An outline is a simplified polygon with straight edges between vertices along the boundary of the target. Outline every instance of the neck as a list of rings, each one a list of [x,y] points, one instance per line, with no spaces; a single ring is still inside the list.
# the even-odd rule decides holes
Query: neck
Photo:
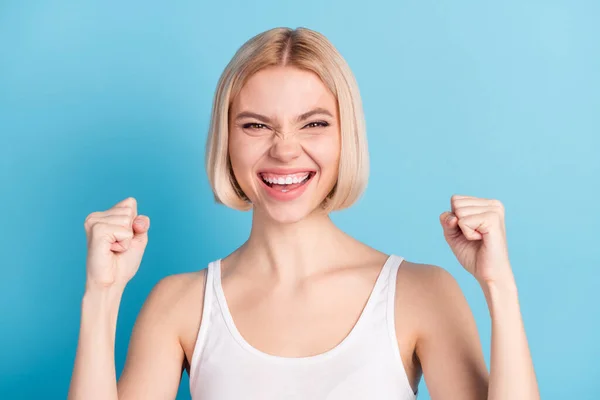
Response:
[[[284,224],[276,222],[256,211],[253,214],[251,233],[248,240],[239,250],[239,260],[243,259],[244,268],[252,268],[255,272],[274,274],[279,281],[293,283],[319,271],[325,266],[336,264],[336,256],[350,241],[348,236],[335,226],[328,214],[322,212],[314,213],[297,222]]]

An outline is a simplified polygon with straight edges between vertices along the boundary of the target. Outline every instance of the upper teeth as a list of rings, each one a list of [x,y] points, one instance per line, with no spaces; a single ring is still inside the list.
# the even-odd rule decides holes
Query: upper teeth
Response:
[[[302,182],[304,180],[309,176],[308,172],[302,175],[284,175],[273,177],[267,177],[263,175],[262,178],[265,181],[271,184],[288,185]]]

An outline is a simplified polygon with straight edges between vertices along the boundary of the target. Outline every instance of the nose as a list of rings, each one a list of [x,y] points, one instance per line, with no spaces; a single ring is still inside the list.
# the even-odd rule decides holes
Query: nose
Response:
[[[294,137],[294,135],[278,135],[274,137],[272,145],[269,152],[270,156],[285,163],[290,162],[297,158],[301,155],[301,147],[297,140]]]

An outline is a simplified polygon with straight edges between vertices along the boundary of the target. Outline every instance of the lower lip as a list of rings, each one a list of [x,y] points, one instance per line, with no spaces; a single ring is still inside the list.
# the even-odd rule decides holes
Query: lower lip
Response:
[[[313,174],[313,176],[307,180],[304,184],[292,190],[285,192],[280,191],[268,186],[259,175],[258,178],[262,184],[263,187],[269,196],[279,201],[290,201],[295,199],[302,195],[315,176],[317,174]]]

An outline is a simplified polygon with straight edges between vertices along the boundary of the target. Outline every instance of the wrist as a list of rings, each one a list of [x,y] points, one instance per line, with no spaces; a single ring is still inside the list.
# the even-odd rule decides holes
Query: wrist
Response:
[[[516,284],[514,280],[482,282],[481,286],[485,296],[491,317],[494,318],[503,315],[512,314],[520,308],[518,292]]]
[[[95,296],[112,296],[123,293],[125,289],[126,283],[122,283],[114,282],[109,284],[102,282],[98,282],[88,277],[85,283],[85,294],[89,294]]]
[[[513,296],[518,295],[517,287],[514,278],[510,277],[509,279],[495,281],[491,281],[479,282],[482,289],[486,295],[502,296],[504,297],[509,296]]]
[[[88,317],[85,320],[99,318],[103,321],[106,317],[112,322],[116,322],[116,320],[122,296],[124,292],[124,285],[102,286],[86,284],[85,291],[82,300],[82,310],[84,317]]]
[[[485,280],[481,279],[477,279],[477,280],[487,298],[489,295],[506,297],[509,296],[513,296],[517,295],[517,288],[515,279],[510,265],[500,265],[498,268],[498,272],[494,278]]]

